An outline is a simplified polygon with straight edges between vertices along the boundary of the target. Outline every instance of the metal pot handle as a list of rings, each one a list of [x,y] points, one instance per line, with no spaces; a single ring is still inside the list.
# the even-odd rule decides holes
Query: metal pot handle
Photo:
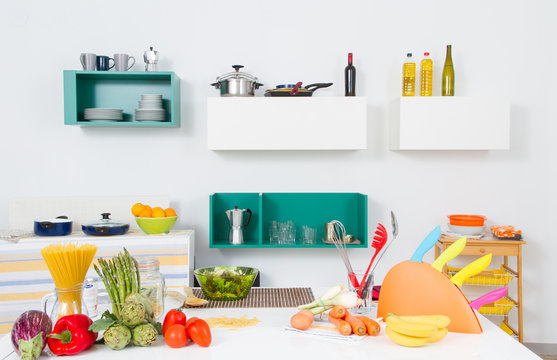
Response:
[[[97,232],[101,234],[108,233],[110,229],[110,227],[108,226],[95,226],[94,229]]]
[[[220,82],[216,82],[211,84],[210,85],[215,87],[216,89],[220,89]]]
[[[265,84],[257,83],[257,81],[254,85],[254,89],[258,89],[259,87],[264,85]]]
[[[53,228],[54,224],[52,222],[48,221],[42,221],[44,222],[39,222],[39,224],[43,229],[48,230],[52,228]]]

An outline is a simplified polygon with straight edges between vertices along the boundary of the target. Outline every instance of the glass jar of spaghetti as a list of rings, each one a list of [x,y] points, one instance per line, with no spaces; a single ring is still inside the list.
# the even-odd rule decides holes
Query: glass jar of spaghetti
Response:
[[[153,256],[137,256],[141,286],[141,293],[149,299],[153,307],[155,319],[159,321],[164,313],[164,302],[165,282],[163,274],[159,270],[159,260]]]

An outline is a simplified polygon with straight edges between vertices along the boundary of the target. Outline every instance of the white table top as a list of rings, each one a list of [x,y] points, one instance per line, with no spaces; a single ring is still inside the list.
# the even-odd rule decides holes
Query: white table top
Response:
[[[150,348],[130,346],[120,351],[114,351],[103,345],[95,345],[90,349],[71,358],[82,360],[121,360],[122,356],[139,360],[175,360],[194,359],[198,360],[263,359],[284,359],[288,360],[303,359],[422,359],[427,360],[442,359],[461,360],[479,359],[494,360],[498,359],[513,360],[541,359],[536,355],[482,316],[478,315],[484,332],[480,334],[466,334],[450,333],[441,341],[418,348],[408,348],[400,346],[391,341],[385,333],[383,322],[381,334],[376,337],[365,336],[358,341],[337,340],[283,330],[289,325],[290,317],[298,310],[291,308],[247,308],[229,309],[186,309],[187,318],[195,316],[202,318],[225,316],[239,318],[245,315],[249,318],[257,317],[261,322],[257,326],[234,330],[216,328],[212,330],[212,345],[205,349],[190,342],[185,348],[173,349],[165,345],[162,335]],[[18,355],[12,352],[10,335],[0,338],[0,360],[18,360]],[[173,299],[168,301],[169,308],[178,307],[179,303]]]

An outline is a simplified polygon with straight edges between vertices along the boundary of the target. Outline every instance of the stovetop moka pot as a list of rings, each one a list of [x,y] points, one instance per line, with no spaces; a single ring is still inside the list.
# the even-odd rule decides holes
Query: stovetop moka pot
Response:
[[[235,206],[235,209],[225,210],[229,223],[230,228],[229,231],[229,243],[233,245],[239,245],[244,243],[243,231],[243,227],[247,227],[252,215],[252,211],[249,209],[238,209],[238,206]]]

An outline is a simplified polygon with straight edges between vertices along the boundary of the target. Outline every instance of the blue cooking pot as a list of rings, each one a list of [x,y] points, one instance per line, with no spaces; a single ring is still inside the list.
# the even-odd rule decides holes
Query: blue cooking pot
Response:
[[[72,230],[72,221],[68,220],[68,216],[59,216],[54,219],[44,220],[38,220],[34,222],[34,233],[38,236],[63,236],[71,234]]]
[[[95,222],[87,224],[82,224],[82,229],[84,233],[88,235],[99,236],[107,236],[122,235],[128,232],[129,228],[129,224],[123,222],[111,220],[110,217],[110,213],[101,213],[102,218]]]

